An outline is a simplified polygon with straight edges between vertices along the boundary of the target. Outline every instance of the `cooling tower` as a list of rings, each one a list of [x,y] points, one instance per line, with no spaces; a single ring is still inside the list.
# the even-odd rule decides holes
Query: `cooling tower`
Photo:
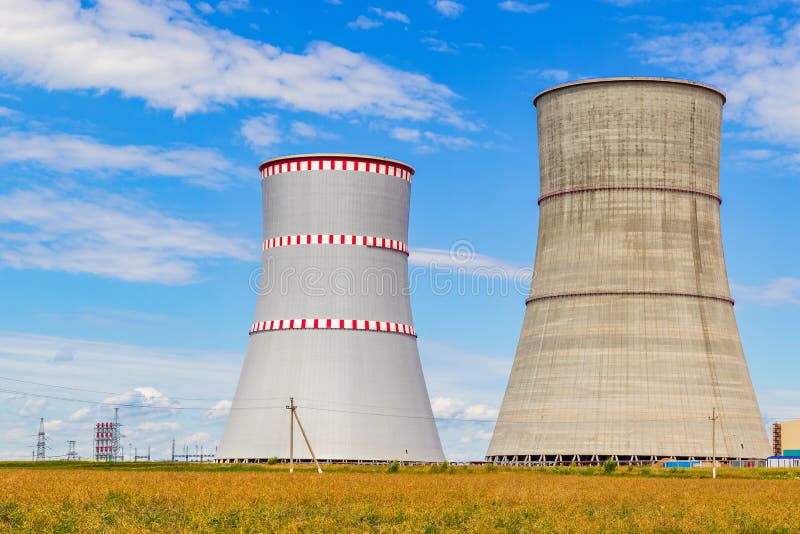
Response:
[[[336,462],[379,461],[440,462],[444,459],[420,363],[408,294],[408,218],[412,168],[401,162],[369,156],[315,154],[277,158],[261,164],[264,232],[262,271],[255,317],[239,382],[217,454],[217,461],[261,462],[271,457],[289,459],[290,413],[286,408],[291,396],[298,406],[297,413],[319,460]],[[310,460],[311,456],[299,433],[294,440],[294,459]]]
[[[540,178],[540,214],[534,276],[511,375],[486,459],[505,463],[594,462],[615,456],[621,462],[649,460],[662,457],[709,458],[713,455],[711,413],[716,410],[716,454],[723,458],[765,458],[770,450],[739,337],[725,268],[720,228],[719,165],[723,92],[703,84],[667,79],[623,78],[590,80],[553,87],[537,96]]]

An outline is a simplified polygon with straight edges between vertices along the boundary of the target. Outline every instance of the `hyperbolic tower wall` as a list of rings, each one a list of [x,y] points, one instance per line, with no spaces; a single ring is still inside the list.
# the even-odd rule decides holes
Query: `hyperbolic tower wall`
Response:
[[[419,358],[408,293],[408,218],[412,168],[400,162],[368,156],[319,154],[282,157],[261,165],[263,201],[263,260],[262,280],[250,340],[240,379],[217,454],[218,461],[264,461],[271,457],[289,458],[289,412],[284,408],[293,396],[301,419],[318,459],[336,461],[390,461],[441,462],[444,458],[433,416]],[[310,455],[298,432],[295,438],[295,458],[310,460]]]
[[[541,196],[535,271],[515,360],[487,458],[498,462],[591,461],[614,455],[626,460],[668,456],[705,458],[712,456],[712,408],[717,408],[717,457],[764,458],[770,450],[739,338],[725,267],[720,228],[719,165],[723,93],[709,86],[676,80],[627,78],[582,81],[555,87],[537,96]]]

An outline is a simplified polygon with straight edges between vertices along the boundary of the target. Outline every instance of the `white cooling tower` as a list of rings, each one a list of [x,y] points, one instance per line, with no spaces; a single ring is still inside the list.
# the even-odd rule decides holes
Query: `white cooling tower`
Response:
[[[444,459],[420,363],[408,294],[408,220],[412,167],[400,162],[377,157],[335,154],[284,156],[261,164],[264,218],[263,269],[254,322],[250,330],[250,341],[234,400],[218,449],[217,461],[263,462],[272,457],[289,458],[289,413],[285,407],[292,396],[316,456],[322,461],[379,461],[440,462]],[[298,433],[295,439],[294,458],[308,461],[310,454]]]

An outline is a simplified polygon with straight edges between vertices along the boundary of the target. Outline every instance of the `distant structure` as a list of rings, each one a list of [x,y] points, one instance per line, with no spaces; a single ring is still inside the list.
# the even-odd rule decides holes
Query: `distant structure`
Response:
[[[38,461],[42,461],[46,459],[47,438],[45,433],[44,422],[44,418],[40,418],[40,423],[39,430],[37,436],[37,440],[35,460]]]
[[[138,452],[138,448],[133,449],[132,461],[135,462],[141,461],[150,462],[151,460],[151,449],[149,445],[147,448],[147,453],[145,456],[144,454],[140,455]]]
[[[800,457],[800,420],[789,421],[774,423],[772,425],[772,452],[774,456],[785,456]]]
[[[66,460],[70,461],[74,461],[79,459],[76,449],[76,442],[77,441],[73,440],[66,441],[67,447]]]
[[[719,164],[723,93],[713,87],[688,81],[646,78],[584,80],[550,88],[537,96],[541,196],[535,271],[514,364],[487,457],[488,461],[519,464],[551,462],[599,462],[611,457],[625,463],[667,457],[679,459],[763,459],[769,455],[769,446],[739,338],[724,262],[720,225]]]
[[[215,461],[215,455],[204,451],[204,444],[195,444],[194,453],[190,452],[190,448],[189,445],[184,444],[182,452],[176,452],[176,444],[174,438],[172,441],[171,462],[196,462],[200,463],[211,462]],[[150,452],[148,447],[148,462]]]
[[[444,459],[419,359],[408,293],[408,212],[413,169],[405,163],[377,157],[340,154],[313,154],[274,158],[261,165],[264,216],[263,275],[245,362],[218,451],[217,462],[265,462],[271,457],[290,459],[290,417],[297,412],[319,461],[333,462],[389,461],[440,462]],[[300,435],[294,441],[294,458],[299,461],[313,460]],[[293,396],[296,412],[285,409]]]
[[[95,461],[106,461],[110,462],[123,461],[124,457],[120,448],[121,426],[118,416],[118,408],[115,408],[115,414],[114,421],[110,421],[98,422],[95,426],[95,437],[94,441],[95,457]]]

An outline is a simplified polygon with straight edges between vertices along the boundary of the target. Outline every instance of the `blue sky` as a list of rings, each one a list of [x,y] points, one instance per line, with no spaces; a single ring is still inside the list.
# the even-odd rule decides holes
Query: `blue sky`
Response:
[[[39,417],[45,417],[53,455],[64,454],[66,439],[77,439],[80,454],[89,454],[93,421],[110,416],[112,403],[147,406],[121,409],[127,442],[167,457],[170,440],[210,448],[217,442],[243,357],[256,300],[249,281],[258,267],[261,226],[258,162],[273,156],[301,152],[355,152],[393,157],[416,166],[410,223],[411,268],[421,273],[411,299],[422,359],[446,454],[456,460],[483,457],[503,394],[523,316],[526,287],[517,280],[532,266],[537,225],[538,166],[534,94],[556,83],[587,77],[643,75],[687,78],[715,84],[727,92],[722,159],[722,219],[725,250],[740,331],[765,421],[800,417],[800,362],[796,332],[800,315],[800,214],[800,5],[796,2],[701,2],[629,0],[573,2],[469,1],[297,1],[15,0],[0,4],[0,458],[29,458]],[[438,270],[453,267],[464,273],[449,276],[454,288],[442,295]]]

